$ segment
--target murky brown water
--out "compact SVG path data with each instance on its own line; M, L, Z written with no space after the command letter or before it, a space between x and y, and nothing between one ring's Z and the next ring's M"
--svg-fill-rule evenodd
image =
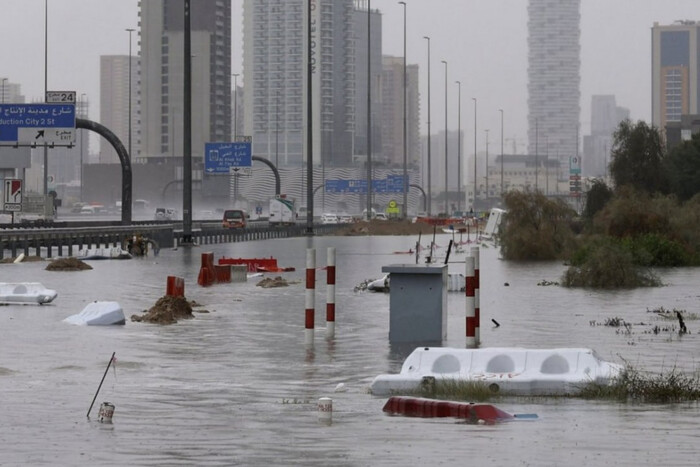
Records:
M312 465L323 466L410 465L579 466L698 465L700 454L697 438L699 404L646 405L559 399L504 400L496 404L510 413L538 413L539 421L476 426L449 419L415 419L385 416L381 410L386 399L367 394L368 383L378 374L398 371L403 360L388 345L389 295L353 292L353 287L366 278L380 276L382 265L412 261L412 257L390 254L414 246L415 237L313 238L319 267L325 264L326 246L337 247L337 323L335 340L325 340L325 272L317 273L315 348L304 347L304 273L307 239L275 240L162 251L158 258L91 262L95 270L73 273L47 272L43 263L0 265L0 282L38 281L60 293L49 306L2 306L0 314L0 465ZM603 292L536 286L542 280L557 281L565 268L558 263L517 264L501 261L495 248L481 248L482 346L589 347L611 362L625 360L642 369L659 372L675 366L688 372L698 369L700 320L685 321L691 334L679 339L675 332L645 333L653 323L671 325L645 310L662 306L698 313L700 268L661 271L666 287L613 292ZM169 327L130 322L120 327L78 327L61 322L93 300L119 300L128 317L149 308L164 294L167 275L182 275L186 282L185 294L211 312ZM281 266L298 268L284 276L300 282L287 288L260 289L254 279L244 284L225 284L203 289L196 284L201 252L230 257L275 256ZM450 293L447 346L464 347L464 296ZM333 398L333 426L319 425L315 402L324 395ZM617 316L634 324L630 335L619 334L617 329L589 324ZM116 352L116 371L109 371L88 421L86 414L112 352ZM116 407L112 425L96 422L100 402L111 401ZM333 392L339 383L345 383L346 392ZM464 265L450 264L452 270L459 273ZM437 243L448 244L446 234Z

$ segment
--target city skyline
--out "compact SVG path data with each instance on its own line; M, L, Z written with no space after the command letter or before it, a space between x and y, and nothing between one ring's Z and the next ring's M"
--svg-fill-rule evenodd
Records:
M417 0L407 3L407 47L408 63L420 66L421 134L425 134L426 84L426 54L424 36L431 37L433 71L437 71L441 59L450 62L450 81L462 80L462 126L465 133L465 153L474 152L469 109L472 105L471 97L478 97L479 107L477 138L482 129L490 128L494 133L499 132L500 120L498 109L504 109L507 145L524 154L527 143L527 2L491 1L443 0L438 9L432 1ZM581 4L581 129L579 137L590 132L590 98L597 94L615 95L619 105L629 108L631 119L651 122L651 30L653 23L670 24L677 20L695 20L697 9L692 0L670 0L662 3L649 0L626 0L598 1L590 0ZM48 89L75 90L79 95L85 93L91 101L91 119L97 119L99 114L99 56L128 54L129 36L123 29L138 25L138 0L64 0L60 9L49 1L48 22ZM0 73L12 83L19 83L28 102L42 99L44 87L44 2L40 0L17 2L2 0L0 4L9 23L0 33L0 38L9 43L21 34L23 46L4 48ZM372 8L381 10L383 21L383 55L403 56L402 6L392 0L372 0ZM234 0L232 7L232 72L242 72L242 1ZM432 123L434 128L444 128L444 105L436 100L433 104ZM457 102L454 90L450 90L448 121L450 131L456 129ZM433 95L443 91L438 79L431 83ZM76 11L89 20L75 21ZM478 138L478 151L483 150L483 138ZM246 86L241 78L238 86Z

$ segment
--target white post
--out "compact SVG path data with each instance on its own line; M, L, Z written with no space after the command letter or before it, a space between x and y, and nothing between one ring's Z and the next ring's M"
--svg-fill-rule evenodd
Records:
M327 337L331 338L335 336L335 291L336 269L336 251L335 247L327 247L327 288L326 311Z
M313 346L314 336L315 295L315 279L316 253L315 249L307 249L306 260L306 284L305 307L305 342L307 346Z

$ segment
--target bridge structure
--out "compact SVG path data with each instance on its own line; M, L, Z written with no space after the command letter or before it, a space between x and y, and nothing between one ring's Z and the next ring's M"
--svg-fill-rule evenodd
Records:
M183 242L183 229L181 223L162 223L148 222L129 225L118 225L70 226L46 228L14 228L0 230L0 260L6 257L16 258L20 252L27 256L38 256L46 258L72 256L82 249L105 247L123 247L128 240L136 235L153 240L161 247L177 247ZM191 234L193 242L198 245L242 242L249 241L307 236L307 224L300 224L289 226L276 226L249 224L245 229L226 229L203 222L198 228L193 228ZM316 224L313 231L317 235L329 234L341 226L337 224Z

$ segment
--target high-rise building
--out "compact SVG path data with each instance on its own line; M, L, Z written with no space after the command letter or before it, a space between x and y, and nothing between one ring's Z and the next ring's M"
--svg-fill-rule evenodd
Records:
M616 106L616 99L614 95L593 95L591 102L591 134L583 137L582 175L590 177L606 177L608 173L608 166L610 162L610 152L612 148L614 132L621 121L629 117L629 109Z
M388 165L392 167L403 167L404 95L404 57L383 56L383 60L381 120L382 148L382 154ZM417 165L420 157L419 112L418 65L407 65L406 70L406 140L407 166Z
M20 84L10 82L8 78L0 77L0 101L3 103L25 103L25 97L21 93L21 88Z
M184 0L139 0L140 67L141 157L182 157L184 105ZM191 142L192 156L202 158L205 142L228 142L231 137L231 0L191 0L190 30L191 34L191 113L192 131Z
M580 112L580 0L529 0L528 9L528 37L529 55L528 78L528 154L543 154L545 137L550 156L555 155L567 168L569 158L578 152L578 136Z
M671 25L662 26L655 22L652 31L652 124L663 130L669 122L681 122L681 115L697 114L700 108L700 22L692 21L678 21Z
M307 2L302 0L270 0L265 2L245 0L243 6L244 25L243 48L243 78L245 90L243 132L253 137L253 154L269 159L277 165L301 165L305 154L307 99ZM314 69L312 81L313 157L315 163L336 166L348 165L351 161L354 114L354 57L353 0L315 0L312 4L312 48Z
M129 123L131 123L131 159L138 158L140 153L140 129L138 91L138 57L125 55L102 55L100 59L100 123L112 131L120 140L128 152L129 150ZM100 144L99 163L119 163L119 159L113 146L102 137ZM131 119L129 119L129 112L131 106ZM128 78L131 70L131 80ZM131 83L131 90L128 88ZM128 103L131 98L131 105Z

